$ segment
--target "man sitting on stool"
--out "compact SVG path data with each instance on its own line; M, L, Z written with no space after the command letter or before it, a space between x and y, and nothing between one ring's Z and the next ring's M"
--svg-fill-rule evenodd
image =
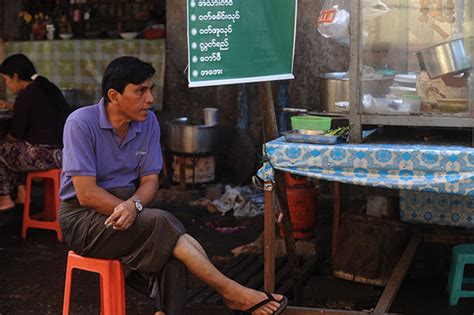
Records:
M162 167L161 147L159 143L160 131L157 119L149 109L153 101L152 90L154 86L152 79L155 71L151 65L133 57L121 57L112 61L106 68L102 83L102 98L98 104L77 109L67 120L64 133L63 167L60 195L60 223L66 243L77 253L84 256L111 259L120 259L126 270L127 282L135 286L139 283L138 279L145 280L146 286L141 289L154 299L156 314L182 314L184 310L188 270L220 293L230 309L250 311L254 314L279 314L286 306L288 300L284 296L257 291L243 286L228 278L213 266L201 245L187 233L180 221L168 212L145 207L156 197L158 189L158 175Z

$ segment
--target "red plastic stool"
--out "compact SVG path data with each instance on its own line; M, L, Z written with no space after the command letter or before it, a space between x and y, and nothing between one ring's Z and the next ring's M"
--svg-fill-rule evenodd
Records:
M53 170L28 172L26 179L25 196L22 229L22 238L26 239L26 232L29 227L34 228L47 229L56 231L58 240L62 242L62 233L60 228L58 219L59 203L59 189L61 169L51 169ZM43 212L30 216L31 186L31 183L34 178L44 178L44 207Z
M69 313L72 278L72 272L74 268L100 274L101 300L101 315L126 315L125 284L121 263L117 260L100 259L94 258L83 257L69 250L68 257L66 274L63 309L63 315L68 315Z

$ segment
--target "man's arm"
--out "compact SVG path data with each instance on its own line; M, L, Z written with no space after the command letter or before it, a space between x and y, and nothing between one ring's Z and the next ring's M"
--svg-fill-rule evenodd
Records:
M140 200L145 208L149 203L153 201L158 191L159 187L159 174L151 174L149 175L141 177L139 187L134 195L134 196Z
M106 215L110 215L113 211L116 206L124 201L116 197L105 190L96 184L96 176L72 176L72 180L76 194L76 196L81 206L88 207L93 209L99 213Z
M132 197L138 198L144 206L148 205L155 197L158 190L158 174L151 174L153 175L144 176L140 178L140 183L139 187L133 196L127 200L124 201L115 207L113 212L105 222L106 225L112 225L114 229L121 230L126 230L132 225L135 220L137 213Z
M132 199L122 200L114 196L96 184L96 178L92 176L73 176L72 179L78 200L82 206L89 207L102 214L106 215L110 215L104 224L108 225L111 224L115 230L124 230L130 227L133 223L137 214L134 203ZM158 174L151 174L140 178L140 185L133 197L140 199L144 207L148 204L155 198L158 188Z

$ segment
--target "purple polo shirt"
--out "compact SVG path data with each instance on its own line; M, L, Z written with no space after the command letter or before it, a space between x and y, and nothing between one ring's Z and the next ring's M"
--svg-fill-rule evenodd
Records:
M97 185L105 189L121 187L128 187L135 186L140 177L152 174L158 174L162 167L162 155L160 143L160 128L155 115L151 111L144 122L132 122L123 143L108 120L103 98L99 103L76 110L69 116L65 124L63 141L64 143L60 195L62 201L76 196L71 176L95 176Z

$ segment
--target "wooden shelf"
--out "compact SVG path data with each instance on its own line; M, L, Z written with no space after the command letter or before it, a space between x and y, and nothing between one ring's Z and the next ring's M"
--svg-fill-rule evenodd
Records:
M149 18L152 5L150 1L143 1L139 2L132 0L95 0L93 1L89 0L85 3L76 3L72 4L68 3L66 11L73 20L75 10L80 10L80 21L72 21L73 31L77 37L81 37L86 32L99 29L105 32L115 31L119 32L126 31L143 31ZM91 17L85 21L84 17L84 10L89 10Z
M466 116L467 117L451 116L439 116L431 115L433 116L423 115L416 116L410 115L373 115L361 114L360 119L362 124L377 125L387 125L410 126L426 126L449 127L466 127L470 128L474 127L474 118Z

